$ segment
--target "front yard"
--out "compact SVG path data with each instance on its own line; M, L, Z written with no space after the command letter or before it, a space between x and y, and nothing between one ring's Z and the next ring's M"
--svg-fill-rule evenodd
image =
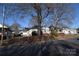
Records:
M66 39L72 39L79 38L79 34L68 34L64 35L63 36L61 35L57 35L59 36L55 38L59 40L63 39L65 40Z

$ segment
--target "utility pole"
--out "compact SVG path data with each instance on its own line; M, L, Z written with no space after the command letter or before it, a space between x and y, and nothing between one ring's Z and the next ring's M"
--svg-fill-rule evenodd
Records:
M1 40L1 44L0 45L4 44L3 43L3 41L4 37L3 39L4 33L4 27L5 15L5 6L3 4L3 8L2 11L3 9L2 14L3 19L2 22L2 33Z

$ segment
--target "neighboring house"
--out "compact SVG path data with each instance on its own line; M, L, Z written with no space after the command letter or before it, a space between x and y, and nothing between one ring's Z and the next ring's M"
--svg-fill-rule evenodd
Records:
M2 27L3 27L1 23L0 25L0 34L2 31ZM8 28L8 27L4 25L4 30Z
M2 24L0 24L0 28L2 28L3 26ZM4 26L4 28L8 28L8 27L4 25Z
M64 28L62 30L58 30L58 33L70 34L77 34L77 33L76 29L72 29Z
M35 31L37 32L39 30L36 28L30 28L30 29L26 31L27 30L25 30L21 32L22 34L22 36L32 36L32 32ZM49 35L51 32L49 28L47 27L42 27L42 31L44 35L47 34L45 35Z
M59 33L68 34L77 34L77 33L76 29L62 28L64 29L58 29L58 33L61 34ZM22 34L22 36L32 36L32 32L35 31L37 32L39 30L36 28L29 28L31 29L27 29L21 32ZM50 28L46 27L42 27L42 31L43 35L50 35L51 31Z
M2 30L3 26L1 23L0 26L0 39L2 35ZM6 36L6 31L8 28L8 27L4 25L4 37Z
M50 32L50 28L46 27L42 27L42 31L44 35L45 34L50 35L51 31Z
M19 33L23 33L21 35L25 37L28 36L32 36L32 32L35 31L37 32L37 29L33 28L25 28L24 30Z

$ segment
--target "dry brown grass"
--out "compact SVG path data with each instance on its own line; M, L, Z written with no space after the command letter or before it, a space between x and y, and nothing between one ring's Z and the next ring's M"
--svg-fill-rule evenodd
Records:
M26 42L31 43L35 43L43 41L54 40L55 39L59 40L63 40L73 38L79 38L79 37L78 33L77 35L68 34L70 35L65 35L61 36L63 35L58 35L57 37L53 37L50 35L37 36L26 37L22 37L18 38L20 37L13 38L8 41L8 44L12 44L15 43L20 44L24 44Z
M60 34L59 36L55 38L60 40L61 38L61 40L64 39L62 40L66 39L70 39L79 38L79 34L69 34L65 35L62 36Z
M20 44L24 44L26 42L31 43L35 43L43 41L47 41L52 38L50 37L52 36L33 36L29 37L24 37L18 38L14 38L8 41L8 44L12 44L15 43Z

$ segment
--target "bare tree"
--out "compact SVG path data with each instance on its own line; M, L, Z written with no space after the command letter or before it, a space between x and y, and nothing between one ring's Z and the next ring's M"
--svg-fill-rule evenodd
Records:
M8 12L9 8L7 11L6 7L8 7L4 4L1 4L2 8L2 13L1 11L2 17L2 31L1 42L1 46L3 44L4 36L4 26L6 18L7 17L8 17L10 13L7 14L6 12Z
M2 26L3 24L2 30L2 32L1 43L2 46L3 42L4 37L3 39L4 33L4 25L6 20L12 16L16 14L17 10L18 9L14 7L16 7L15 4L0 4L0 8L1 6L0 11L1 13L0 14L2 18Z
M33 16L32 20L35 21L33 23L35 24L36 22L36 24L38 27L38 34L40 37L41 33L42 29L41 30L42 26L44 26L45 17L46 18L49 16L50 12L50 6L47 5L49 4L43 4L35 3L33 4L32 5L32 6L36 14L35 16L33 15L31 16Z
M26 15L28 15L32 16L32 21L29 21L33 23L31 24L34 24L36 26L37 24L38 28L38 34L41 35L41 26L43 26L43 22L45 22L46 17L48 20L49 21L45 24L47 24L51 23L51 26L54 26L55 31L57 27L67 27L72 23L73 15L73 10L71 6L69 5L71 4L61 4L63 3L59 4L54 3L52 4L42 4L38 3L34 3L32 4L17 4L18 8L19 9L17 9L19 13L18 16L20 16L22 18L26 17Z
M52 13L51 22L50 22L52 26L54 26L55 31L57 27L61 28L65 27L69 27L69 25L73 23L74 14L74 10L71 6L71 4L55 4L57 3L53 4L53 8L52 11L53 9Z
M13 15L15 17L19 17L17 18L23 19L23 18L27 16L25 15L31 16L33 21L29 21L31 22L36 26L37 24L38 28L38 34L41 35L41 28L43 25L43 21L44 23L47 18L49 22L50 23L47 22L46 24L52 23L51 24L51 26L54 26L55 28L60 27L65 27L71 24L72 22L73 13L73 9L71 8L70 4L55 4L57 3L53 4L55 3L51 4L46 4L34 3L32 4L7 4L7 6L5 10L5 13L4 13L6 17L5 18L5 19L12 16Z
M20 15L18 15L22 18L26 17L26 15L33 17L32 18L31 22L30 20L31 23L29 24L33 25L34 23L34 26L38 26L38 33L40 37L41 33L41 27L43 23L45 18L47 18L49 14L49 11L50 7L46 4L34 3L32 4L17 4L18 9L16 10L18 10Z

